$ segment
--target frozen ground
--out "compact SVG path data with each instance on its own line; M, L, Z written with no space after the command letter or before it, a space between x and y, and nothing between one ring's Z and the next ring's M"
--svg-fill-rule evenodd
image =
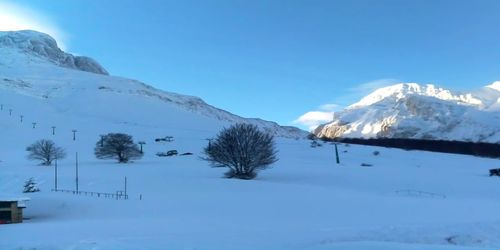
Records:
M130 200L117 200L51 192L54 179L54 167L39 166L25 159L24 146L41 132L28 124L20 125L3 112L0 124L11 131L0 143L3 149L0 166L0 190L24 196L19 193L25 180L33 176L40 184L42 192L28 195L31 199L25 212L25 223L0 226L0 249L500 249L500 198L498 194L500 179L487 176L487 169L498 166L498 160L467 156L350 145L340 145L341 165L335 165L332 144L312 149L306 140L278 139L280 161L271 169L261 173L257 179L248 181L221 178L224 170L211 168L199 158L207 134L168 129L168 134L176 137L172 143L155 143L153 139L166 133L161 129L144 129L121 126L109 129L131 132L137 139L146 140L145 157L129 165L94 159L92 150L99 136L90 131L81 131L76 141L72 141L69 133L54 136L57 142L67 148L70 157L59 162L59 189L74 189L75 183L74 152L78 151L80 159L80 190L88 191L111 192L123 189L123 179L127 175ZM155 157L155 152L176 149L182 152L194 152L193 156ZM361 163L370 163L373 167L361 167ZM381 151L377 157L373 151Z

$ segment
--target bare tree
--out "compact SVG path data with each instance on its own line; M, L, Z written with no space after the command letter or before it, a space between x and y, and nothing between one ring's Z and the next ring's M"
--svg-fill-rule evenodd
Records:
M278 160L276 153L274 139L272 135L262 132L254 125L240 123L224 129L218 134L216 138L210 141L208 146L204 150L206 157L202 159L209 161L215 167L226 167L230 170L224 175L228 178L251 179L255 178L259 170L265 169Z
M28 159L35 160L40 160L42 161L41 165L45 165L47 166L51 165L52 161L57 158L60 159L65 158L66 154L63 148L57 147L53 141L49 140L42 139L37 141L26 148L27 151L29 152Z
M96 143L95 152L95 156L99 159L117 159L119 163L125 163L132 159L138 159L142 157L143 153L139 150L138 145L134 143L131 135L120 133L110 133L106 135L101 135L101 139Z

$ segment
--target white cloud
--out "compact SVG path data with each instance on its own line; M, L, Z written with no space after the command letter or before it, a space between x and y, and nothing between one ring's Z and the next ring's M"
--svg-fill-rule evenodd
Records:
M311 131L318 127L319 125L332 121L334 112L318 111L311 111L306 113L301 116L296 120L292 123L307 127Z
M341 106L337 104L331 103L327 104L324 104L319 107L320 110L334 112L332 111L336 111L341 108Z
M58 28L49 18L42 14L33 10L15 4L3 2L0 2L0 31L30 30L34 30L48 34L56 40L58 44L61 49L66 50L66 41L67 35Z

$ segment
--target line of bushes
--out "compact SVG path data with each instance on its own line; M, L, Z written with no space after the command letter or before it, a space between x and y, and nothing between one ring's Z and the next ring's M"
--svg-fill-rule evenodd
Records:
M358 138L337 138L333 139L326 139L329 141L334 141L338 142L356 144L387 147L409 150L420 150L436 152L450 153L471 155L494 158L500 158L500 144L477 142L454 141L440 140L413 139L393 138L372 138L368 139Z

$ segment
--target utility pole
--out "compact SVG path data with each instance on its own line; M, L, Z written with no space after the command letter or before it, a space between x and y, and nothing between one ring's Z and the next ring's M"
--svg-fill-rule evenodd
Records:
M76 192L80 191L79 190L79 173L78 169L79 171L78 166L78 152L76 152Z
M52 129L52 135L55 135L55 128L57 127L53 126L51 127Z
M127 199L127 178L125 175L125 188L124 189L125 199Z
M35 122L33 122L32 124L33 126L33 130L35 128L37 123Z
M138 143L140 146L140 152L143 153L143 145L147 143L143 141L139 141Z
M25 116L21 115L20 116L20 121L22 124L23 121L23 117Z
M340 164L340 162L338 150L337 143L334 144L335 147L336 161L337 164Z
M76 139L76 134L77 130L75 129L72 130L73 134L73 141L77 140Z
M55 158L55 181L54 185L55 183L55 189L53 190L57 191L58 189L58 181L57 177L58 175L58 171L57 158Z

